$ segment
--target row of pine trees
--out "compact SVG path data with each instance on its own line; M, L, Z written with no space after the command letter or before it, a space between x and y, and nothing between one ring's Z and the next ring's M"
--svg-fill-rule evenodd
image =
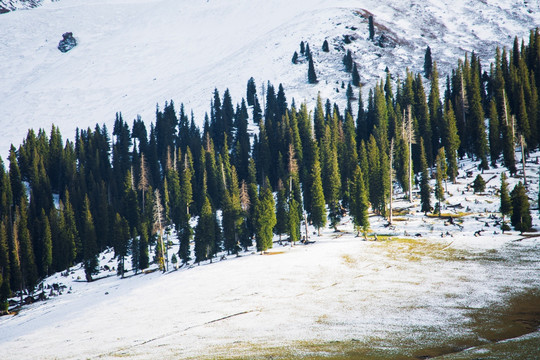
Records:
M212 259L221 251L233 254L249 249L255 241L258 252L272 247L273 234L285 234L292 243L301 240L301 223L306 220L318 229L337 226L344 213L349 212L358 232L366 233L369 229L368 210L391 219L390 205L393 189L399 187L411 201L414 184L420 187L423 212L431 211L429 179L435 174L438 184L445 180L455 181L458 173L458 158L468 156L480 160L481 168L486 169L500 158L513 176L517 171L514 150L518 141L528 151L540 144L540 116L537 85L540 81L540 33L538 29L531 31L529 45L515 41L512 52L497 49L495 62L485 71L475 53L464 59L446 79L446 89L441 99L436 62L429 69L429 92L426 96L423 77L407 71L405 79L395 78L387 71L386 79L370 90L365 107L361 89L347 91L347 104L344 110L319 97L312 112L303 104L288 103L283 86L267 85L261 100L253 78L248 81L245 100L234 106L228 89L222 97L216 89L202 129L196 125L194 117L171 101L156 107L156 119L149 127L138 117L130 126L118 112L111 135L106 126L77 130L74 141L63 141L57 126L49 133L31 130L19 148L11 147L7 170L0 158L0 301L5 310L9 296L33 290L43 277L82 262L89 282L99 270L98 253L111 246L119 260L118 272L123 276L125 258L130 255L134 272L147 268L153 260L164 270L168 265L168 233L175 232L180 242L179 251L172 258L184 264ZM435 196L439 203L445 197L441 185L435 185ZM259 127L255 133L248 126L250 117ZM199 217L194 229L190 220Z

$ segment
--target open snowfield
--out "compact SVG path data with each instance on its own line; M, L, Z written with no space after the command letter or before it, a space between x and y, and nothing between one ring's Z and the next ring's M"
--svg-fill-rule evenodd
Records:
M340 83L351 81L341 62L346 50L352 49L366 93L375 83L388 67L393 75L403 75L407 66L416 73L422 71L424 52L429 45L444 77L467 52L475 51L486 61L492 57L496 45L510 47L514 36L527 37L530 29L540 24L540 6L538 1L508 0L411 1L407 0L276 0L272 1L256 0L61 0L45 2L38 8L10 12L0 16L0 156L6 160L10 143L18 146L30 128L50 130L53 123L59 126L64 136L73 139L76 127L84 128L106 123L111 131L116 111L122 111L128 123L139 113L147 123L155 120L155 104L173 99L176 104L184 103L188 113L193 110L198 124L202 125L214 88L223 91L229 87L235 103L245 96L247 79L254 76L262 100L260 85L269 81L276 85L283 83L289 102L294 97L297 102L307 101L313 107L318 91L325 98L345 104L345 92ZM307 85L307 62L293 66L290 59L302 40L307 41L314 55L319 84ZM368 40L367 13L373 13L376 24L376 38L383 33L394 45L382 49ZM73 32L79 45L64 55L56 47L64 32ZM321 46L326 38L330 44L330 53L322 53ZM343 42L344 34L356 39L350 45ZM20 1L1 1L19 8Z
M422 216L418 198L412 205L400 199L395 207L409 207L409 214L395 215L392 228L380 217L371 216L372 232L367 242L355 236L349 218L344 218L338 233L326 228L320 237L311 234L312 245L276 245L268 254L244 253L238 258L230 256L164 274L157 272L120 279L114 272L103 271L100 276L110 276L92 283L77 281L84 278L84 271L77 266L67 278L58 274L46 280L47 284L59 283L67 286L63 294L23 308L17 315L0 317L0 353L3 359L100 359L121 358L140 359L261 358L322 357L339 358L404 359L447 354L448 359L490 358L509 359L536 359L540 345L540 276L540 238L520 235L513 231L501 234L497 225L499 201L493 190L499 187L500 168L486 171L483 176L487 183L486 193L476 194L466 188L474 179L465 177L466 171L475 167L474 163L464 160L457 185L452 184L442 213L455 216L455 225L447 224L449 220ZM538 194L538 153L533 153L527 166L530 194ZM101 266L117 266L110 250L102 255ZM540 228L537 212L533 211L535 230ZM510 189L521 179L509 178ZM450 207L461 203L463 208ZM482 229L480 237L473 234ZM534 208L537 199L531 199Z

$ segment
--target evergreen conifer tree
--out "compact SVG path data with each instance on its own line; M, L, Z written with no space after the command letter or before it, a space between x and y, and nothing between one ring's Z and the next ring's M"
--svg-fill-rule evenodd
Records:
M369 35L369 40L374 41L375 31L374 26L374 22L373 17L371 14L368 19Z
M514 188L511 193L512 209L511 222L515 229L522 233L528 231L532 229L532 220L530 212L530 207L529 202L525 188L520 181Z
M137 274L140 267L140 257L141 253L140 242L140 238L138 232L136 228L135 227L132 231L131 252L131 262L132 270L133 270L135 274Z
M458 173L458 165L457 161L458 151L460 144L460 139L458 135L455 116L451 104L448 100L446 103L445 110L443 117L444 127L444 138L443 143L445 147L445 151L447 155L448 165L448 175L453 183L455 184Z
M311 84L315 84L318 82L312 57L309 58L308 71L308 82Z
M475 193L482 192L484 192L485 191L486 183L482 176L479 174L478 174L473 183L473 188Z
M211 251L211 246L210 242L215 238L215 232L214 221L212 212L212 208L208 197L206 197L202 208L200 217L197 225L195 229L194 241L195 243L195 262L199 263L200 262L206 260L210 257Z
M325 39L322 46L322 51L327 52L329 52L329 45L327 40Z
M281 243L282 234L287 232L288 228L288 220L287 207L286 190L282 183L281 178L278 183L278 187L276 209L276 224L274 228L274 233L279 236L279 243Z
M420 154L421 176L420 190L421 200L421 210L426 214L431 211L431 187L429 183L429 175L426 157L424 145L424 140L422 137L420 140Z
M7 231L4 218L0 223L0 312L8 310L9 304L7 300L11 294L10 281L10 268L9 257L8 238Z
M352 84L357 87L360 86L360 77L356 63L356 61L353 66L352 73Z
M97 255L98 252L97 247L97 243L95 229L92 215L90 209L90 203L87 195L84 200L83 211L83 221L81 235L84 266L87 281L92 282L92 276L98 273L99 269L99 261Z
M247 85L246 98L247 102L249 106L253 106L255 101L256 91L256 87L255 80L252 76L248 81Z
M502 172L501 175L500 198L500 210L502 217L502 223L501 227L503 234L506 229L507 231L507 226L505 222L505 216L512 214L512 201L509 194L506 172Z
M435 197L437 200L437 211L440 218L441 214L441 203L444 198L444 194L443 181L445 181L447 175L446 162L444 148L440 148L437 156L436 163L436 176L435 193Z
M42 208L42 212L40 222L42 226L41 237L42 244L41 259L41 267L42 265L41 273L48 276L52 263L52 237L50 224L48 218L45 214L44 210Z
M147 268L149 264L148 241L148 236L149 232L148 229L148 225L145 221L141 225L141 229L139 243L139 260L138 267L141 271Z
M358 237L361 229L365 238L369 227L368 210L369 206L365 183L362 172L359 166L357 166L354 173L351 183L351 214L355 228L358 231Z
M274 200L270 188L264 185L259 196L259 200L255 207L255 231L258 251L263 252L272 247L272 239L273 229L276 223L276 216L274 208Z
M315 154L315 158L313 164L311 174L311 203L310 216L312 223L317 229L318 234L320 237L320 228L325 227L326 223L326 215L325 200L323 190L321 175L321 171L318 154Z
M293 64L297 64L298 62L298 53L295 51L293 55L291 60Z
M128 254L130 234L128 221L117 213L116 213L114 225L114 245L115 255L118 259L118 273L123 279L125 271L125 258Z
M491 166L496 166L496 162L499 158L501 150L501 144L499 122L499 118L495 101L495 99L492 99L489 104L489 143L491 162Z
M300 240L301 233L300 229L301 215L299 210L300 208L299 203L295 199L295 198L291 196L288 203L287 222L287 231L292 246L293 245Z
M427 79L431 79L432 71L433 67L433 63L432 59L431 50L429 46L428 45L425 52L424 63L424 74Z

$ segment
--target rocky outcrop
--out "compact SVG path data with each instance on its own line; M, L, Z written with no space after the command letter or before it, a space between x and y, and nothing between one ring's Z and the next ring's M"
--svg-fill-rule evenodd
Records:
M12 11L20 9L27 9L36 7L40 5L42 1L43 0L0 0L0 14L6 13Z
M74 48L77 44L77 40L73 37L73 33L71 32L67 32L63 34L63 39L59 42L58 47L58 48L61 52L65 53L69 51Z

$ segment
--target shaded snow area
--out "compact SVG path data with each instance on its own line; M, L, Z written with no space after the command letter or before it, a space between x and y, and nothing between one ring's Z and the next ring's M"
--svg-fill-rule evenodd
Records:
M475 51L487 63L494 55L495 45L511 47L514 36L527 38L530 29L540 24L540 11L538 1L506 0L413 1L405 0L273 0L231 0L227 1L205 0L62 0L44 3L40 7L27 11L17 11L0 15L0 121L1 129L0 156L5 159L11 142L17 147L26 135L28 128L43 128L49 133L53 123L59 126L64 136L73 139L76 127L85 128L105 123L111 130L116 112L121 111L128 122L139 114L148 123L155 120L155 105L172 99L177 104L184 103L188 114L192 108L197 123L201 126L215 87L222 93L229 87L235 104L245 97L247 80L254 76L262 100L261 85L269 81L276 85L283 83L289 102L294 98L297 103L307 101L311 109L318 93L343 107L346 97L341 85L351 80L342 63L342 56L350 49L358 66L366 94L388 67L392 74L404 77L406 66L415 72L422 71L425 50L428 44L444 78L466 52ZM319 83L313 86L307 83L307 63L301 55L300 64L292 65L291 58L302 40L309 43L313 55ZM57 45L65 32L72 32L79 46L67 53L58 52ZM368 14L374 15L376 40L383 35L387 40L385 49L368 40ZM329 41L330 53L324 53L321 49L324 39ZM345 35L352 40L349 45L344 42Z
M514 295L540 291L540 238L510 231L500 235L497 194L501 168L487 171L482 175L487 182L486 193L476 194L466 188L474 179L465 176L470 169L476 177L476 163L464 159L457 184L449 184L443 215L455 214L455 226L446 220L422 216L418 198L411 204L400 199L397 204L403 214L395 216L392 228L381 217L371 216L372 231L367 241L355 236L349 217L343 218L337 232L325 228L319 238L310 227L310 245L279 245L275 236L274 248L262 256L253 249L239 256L221 254L210 263L193 264L163 273L156 271L134 276L130 270L125 279L120 279L112 268L118 266L111 249L100 255L100 267L109 266L97 276L103 279L90 283L83 282L84 272L79 264L66 276L57 274L47 279L46 284L64 284L63 294L25 307L17 315L0 317L0 351L3 359L104 359L124 357L132 359L227 358L267 358L264 354L280 354L286 358L340 354L345 350L379 352L385 355L377 358L415 358L426 355L425 350L447 346L450 351L491 343L478 328L478 312L487 312L487 322L495 316L491 311L508 303ZM529 195L538 193L538 153L532 153L527 164L529 179ZM533 353L540 341L540 332L534 332L510 341L532 341ZM532 210L534 230L540 229L537 211ZM519 172L516 178L509 178L510 190L523 176ZM174 245L169 251L169 259L179 246L173 236ZM519 352L507 358L530 358ZM537 208L537 198L530 198L532 207Z

